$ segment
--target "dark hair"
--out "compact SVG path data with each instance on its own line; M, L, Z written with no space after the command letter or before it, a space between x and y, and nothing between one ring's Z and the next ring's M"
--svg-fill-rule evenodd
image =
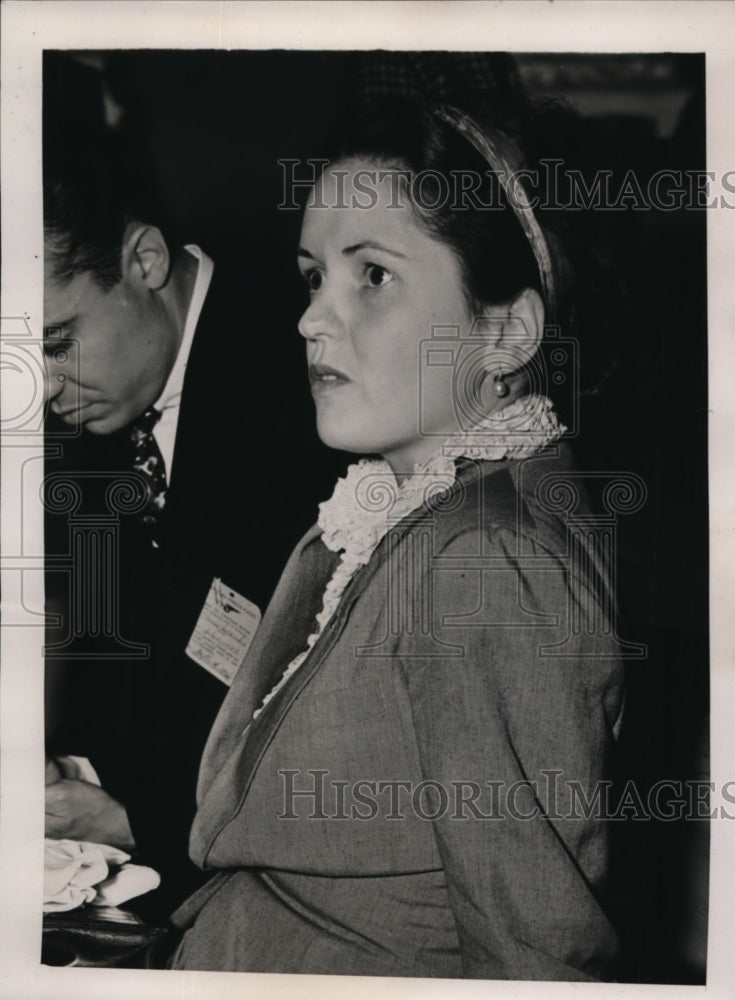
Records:
M585 342L575 378L555 379L554 396L563 409L579 394L595 394L613 366L607 355L621 293L610 272L604 235L600 230L601 213L570 211L570 174L564 169L546 169L547 164L578 165L588 142L581 117L558 99L532 103L525 99L509 101L503 111L467 103L462 108L497 148L512 151L513 170L525 169L538 179L538 183L521 182L529 198L537 200L533 215L550 258L553 293L549 294L530 241L503 188L503 181L469 139L442 117L440 107L393 96L357 113L345 112L327 140L324 154L333 163L356 157L390 169L407 170L412 178L423 175L422 198L416 199L410 182L407 187L418 223L431 235L452 248L461 264L465 292L470 308L507 303L525 288L537 289L544 300L547 325L555 326L560 336ZM475 191L477 207L439 197L439 190L431 191L431 175L449 178L466 174L483 179Z
M432 108L413 101L391 99L375 105L357 116L346 114L327 142L326 154L332 162L353 158L362 158L388 168L409 171L410 177L407 187L417 219L428 233L454 250L461 264L466 296L472 307L508 302L525 288L531 287L543 294L544 289L534 252L504 191L502 181L479 151ZM515 141L508 131L493 126L492 131L507 143ZM462 187L464 179L477 181L471 191ZM490 132L490 127L479 118L478 123ZM546 301L547 310L552 312L554 303ZM415 187L420 182L418 197Z
M152 221L159 213L155 212L141 172L133 169L131 152L112 137L97 136L93 142L60 152L58 148L44 149L44 235L46 259L54 277L62 281L67 281L82 273L90 273L102 290L109 290L121 280L123 240L126 228L131 221Z

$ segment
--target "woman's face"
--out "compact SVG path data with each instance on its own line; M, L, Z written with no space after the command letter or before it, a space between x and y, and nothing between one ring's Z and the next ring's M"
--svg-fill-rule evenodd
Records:
M443 438L459 428L452 396L451 366L446 358L442 364L424 364L432 334L445 337L467 335L472 319L463 291L459 261L454 252L418 227L406 196L397 187L395 174L378 179L380 167L364 161L350 160L333 166L322 175L303 221L298 263L309 288L310 302L298 325L306 340L311 388L316 405L318 434L328 446L352 452L382 454L396 472L407 472L437 450Z

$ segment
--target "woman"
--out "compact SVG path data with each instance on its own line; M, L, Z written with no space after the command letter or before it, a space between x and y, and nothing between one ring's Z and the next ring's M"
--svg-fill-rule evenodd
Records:
M320 437L330 446L372 457L352 466L293 555L210 736L200 773L199 809L190 840L195 862L218 873L172 919L184 932L172 965L192 969L526 979L593 979L609 976L617 940L602 905L606 864L605 832L594 807L621 715L621 679L604 571L587 533L580 534L582 558L575 558L558 497L578 496L558 417L535 385L546 311L558 297L562 261L519 188L503 190L500 210L481 209L508 170L522 164L510 137L450 108L370 112L344 130L305 210L298 261L311 298L301 322ZM475 177L474 199L461 206L450 196L469 191Z

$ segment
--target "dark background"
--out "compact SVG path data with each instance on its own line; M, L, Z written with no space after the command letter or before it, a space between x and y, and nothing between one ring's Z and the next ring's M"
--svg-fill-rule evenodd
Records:
M628 695L619 771L621 785L631 777L643 792L657 780L708 778L708 602L706 212L691 209L598 211L594 241L609 264L606 280L588 287L588 328L579 332L582 367L592 358L599 378L582 401L576 450L584 469L635 472L647 485L647 501L640 511L618 521L618 583L621 638L646 645L648 656L628 664ZM45 141L84 142L91 128L113 128L124 140L172 241L199 243L214 260L249 269L242 287L257 288L260 301L233 303L232 324L246 338L281 333L276 352L293 372L302 364L303 347L295 326L306 301L294 264L301 213L279 210L283 177L277 159L319 156L321 141L348 98L387 90L399 78L402 91L442 97L461 87L467 76L450 54L274 52L144 51L138 52L46 53L44 71ZM619 180L632 168L642 182L658 169L705 169L704 56L694 55L486 54L488 94L493 101L523 90L533 97L563 97L582 115L573 157L589 176L597 169L612 170ZM707 914L708 832L706 823L641 820L616 827L613 882L618 891L616 919L626 947L621 979L637 982L702 983L705 978ZM313 435L314 479L326 497L345 460L321 447L309 427L310 407L305 381L301 397L283 400L280 420L299 422L297 438ZM270 309L268 330L253 329L248 317ZM258 392L257 379L246 390Z

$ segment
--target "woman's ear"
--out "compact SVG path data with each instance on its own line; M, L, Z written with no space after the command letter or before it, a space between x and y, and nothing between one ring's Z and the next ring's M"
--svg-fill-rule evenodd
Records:
M170 255L165 239L157 227L136 222L128 223L123 239L122 256L122 268L123 278L143 283L151 291L158 291L164 287L168 280L171 262Z
M495 351L502 356L502 369L507 374L520 369L531 360L536 353L543 337L545 313L543 302L538 292L530 287L522 291L509 303L499 306L488 307L484 312L485 319L491 321L496 337Z

